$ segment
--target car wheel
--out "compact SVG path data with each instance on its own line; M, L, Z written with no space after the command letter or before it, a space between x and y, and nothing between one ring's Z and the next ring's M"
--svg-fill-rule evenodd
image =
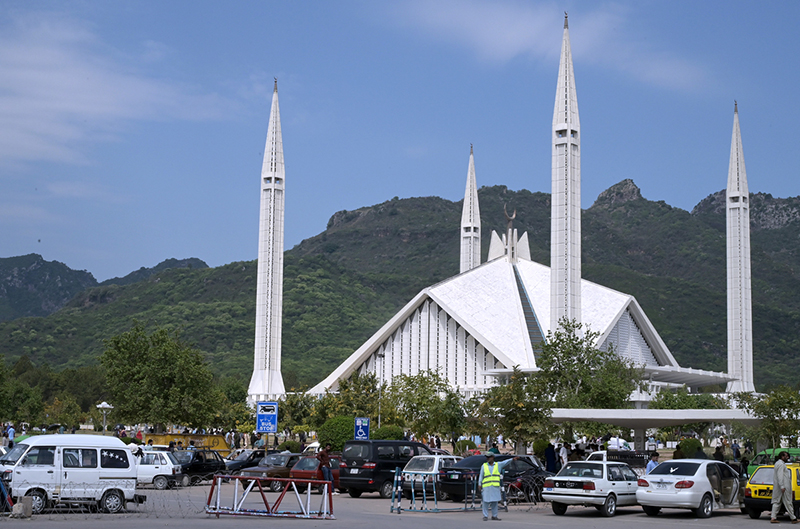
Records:
M122 511L125 503L124 498L119 490L109 490L102 497L99 505L101 510L107 513L117 513Z
M27 492L26 495L32 498L32 514L40 514L47 508L48 504L47 497L46 493L41 490L36 489Z
M156 476L154 479L153 483L154 487L158 490L163 490L167 488L169 483L168 482L167 478L164 476Z
M284 483L280 481L271 481L269 485L269 487L270 491L275 492L280 492L282 491L284 487Z
M379 492L380 497L386 499L391 498L392 495L393 485L392 481L388 480L381 485Z
M613 494L609 494L604 503L602 507L601 512L605 517L613 517L615 514L617 505L616 498Z
M180 485L183 487L187 487L189 486L191 481L189 476L188 475L184 475L181 479Z
M552 502L552 509L554 513L555 514L560 516L565 514L567 510L567 505L562 503L556 502Z
M713 501L709 493L703 496L703 497L698 508L695 509L695 515L699 518L707 518L711 516L713 509Z
M362 495L362 491L360 490L349 489L348 494L353 498L358 498Z
M760 518L761 514L762 511L756 509L750 508L748 510L747 508L747 513L751 519L756 519Z
M660 512L661 508L660 507L648 506L642 506L642 507L644 511L647 516L657 516Z

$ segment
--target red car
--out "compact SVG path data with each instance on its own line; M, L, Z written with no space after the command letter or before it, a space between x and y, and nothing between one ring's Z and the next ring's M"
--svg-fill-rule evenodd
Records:
M300 459L290 471L289 478L308 479L323 480L322 471L319 460L313 457L304 457ZM334 483L334 487L342 492L346 492L346 490L341 488L339 484L339 469L341 465L341 460L339 456L330 456L330 462ZM305 491L305 484L296 484L298 491ZM316 485L318 492L322 493L323 485Z

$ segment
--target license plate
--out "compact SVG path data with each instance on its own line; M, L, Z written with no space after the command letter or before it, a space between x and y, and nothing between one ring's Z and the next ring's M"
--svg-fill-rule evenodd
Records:
M351 470L350 468L350 473L352 474L356 474L358 473L358 469L356 468L352 468Z
M449 479L456 479L458 478L458 474L456 473L451 473L448 475Z
M553 490L553 488L544 488L543 490L546 492L552 492Z
M655 483L655 488L658 489L667 489L667 484L663 483Z

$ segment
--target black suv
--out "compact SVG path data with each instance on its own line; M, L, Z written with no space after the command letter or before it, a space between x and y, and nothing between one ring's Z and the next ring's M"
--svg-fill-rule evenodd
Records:
M196 450L178 450L172 453L181 465L182 472L192 484L196 484L202 481L212 479L214 474L226 474L226 467L223 459L216 451L207 449L198 449ZM182 483L185 485L189 483Z
M411 441L381 440L368 440L362 441L352 440L345 443L342 457L343 463L340 469L340 484L342 488L346 488L351 497L357 498L364 492L370 492L379 491L381 498L391 498L394 476L397 468L402 469L411 458L417 455L428 455L432 452L423 444Z

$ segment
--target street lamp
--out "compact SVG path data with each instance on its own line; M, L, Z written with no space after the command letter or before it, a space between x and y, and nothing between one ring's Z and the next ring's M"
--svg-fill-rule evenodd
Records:
M108 412L114 408L113 406L104 401L100 404L95 406L103 413L103 435L105 435L106 429L106 417Z
M379 395L378 410L379 414L378 419L378 427L381 428L381 407L382 385L383 361L386 353L380 352L376 354L376 358L381 359L380 365L379 378Z

